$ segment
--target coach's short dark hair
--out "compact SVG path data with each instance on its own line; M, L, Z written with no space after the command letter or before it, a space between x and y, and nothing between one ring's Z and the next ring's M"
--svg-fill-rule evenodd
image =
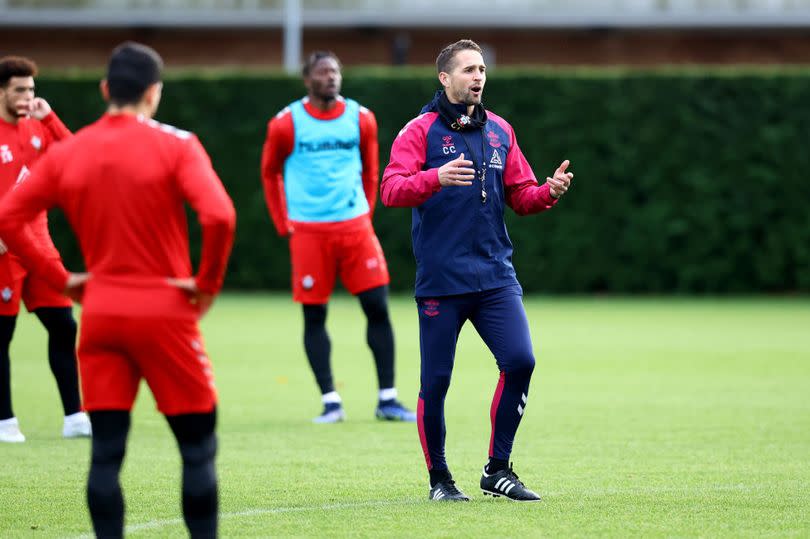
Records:
M304 64L302 70L302 75L307 78L310 74L316 63L325 58L331 58L335 60L339 68L342 68L342 64L336 54L330 51L316 51L311 53Z
M114 49L109 61L107 73L107 81L111 103L119 106L135 104L139 102L147 88L153 84L160 81L163 62L159 54L153 48L134 42L125 42Z
M469 39L462 39L445 47L438 55L436 61L437 73L445 72L448 73L453 69L453 59L458 52L465 50L472 50L483 54L481 47L475 42Z
M28 58L16 56L7 56L0 59L0 87L5 88L12 77L32 77L37 75L38 69L35 63Z

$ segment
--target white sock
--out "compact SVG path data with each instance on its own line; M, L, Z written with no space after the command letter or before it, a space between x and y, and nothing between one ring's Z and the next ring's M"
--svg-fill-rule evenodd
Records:
M382 389L379 390L379 401L386 401L396 399L398 395L397 389L394 387L390 388Z
M322 404L339 403L343 402L340 396L335 390L330 392L322 395Z
M14 425L18 425L18 421L16 417L11 417L11 418L0 420L0 426Z
M68 422L75 421L82 419L86 414L85 413L80 411L73 414L67 415L66 415L64 419Z

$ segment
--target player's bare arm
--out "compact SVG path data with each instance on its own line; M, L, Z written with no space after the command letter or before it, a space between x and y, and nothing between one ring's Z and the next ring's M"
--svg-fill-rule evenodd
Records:
M550 195L554 198L559 198L566 193L569 188L574 175L570 172L566 172L567 168L570 164L570 160L564 160L555 172L553 177L547 177L546 180L549 185Z
M459 157L445 164L438 169L438 176L440 184L444 187L451 186L470 186L475 176L475 170L469 167L473 164L470 160L465 160L463 152Z

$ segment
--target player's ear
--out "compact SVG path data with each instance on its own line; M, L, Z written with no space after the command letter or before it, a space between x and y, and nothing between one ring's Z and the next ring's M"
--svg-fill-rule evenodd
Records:
M109 88L108 83L106 79L102 79L99 84L100 92L105 102L109 102L110 100Z
M148 106L152 114L156 112L160 102L162 95L162 82L158 81L147 88L144 94L144 100Z
M439 80L443 87L448 88L450 87L450 76L448 73L444 72L440 72L438 76Z
M156 106L160 101L162 97L162 81L157 81L159 82L154 83L150 89L153 93L152 98Z

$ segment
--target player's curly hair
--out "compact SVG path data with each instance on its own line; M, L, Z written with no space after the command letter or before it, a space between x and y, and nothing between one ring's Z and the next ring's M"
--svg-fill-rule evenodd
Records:
M342 68L342 64L336 54L331 51L316 51L311 53L304 64L302 70L303 77L308 77L317 62L325 58L333 58L337 63L339 68Z
M436 60L437 73L443 72L448 73L454 68L453 61L456 54L464 50L472 50L483 54L481 47L475 42L469 39L462 39L454 43L447 45L439 54Z
M38 73L38 69L36 63L27 58L18 56L7 56L0 59L0 87L5 88L12 77L35 77Z

